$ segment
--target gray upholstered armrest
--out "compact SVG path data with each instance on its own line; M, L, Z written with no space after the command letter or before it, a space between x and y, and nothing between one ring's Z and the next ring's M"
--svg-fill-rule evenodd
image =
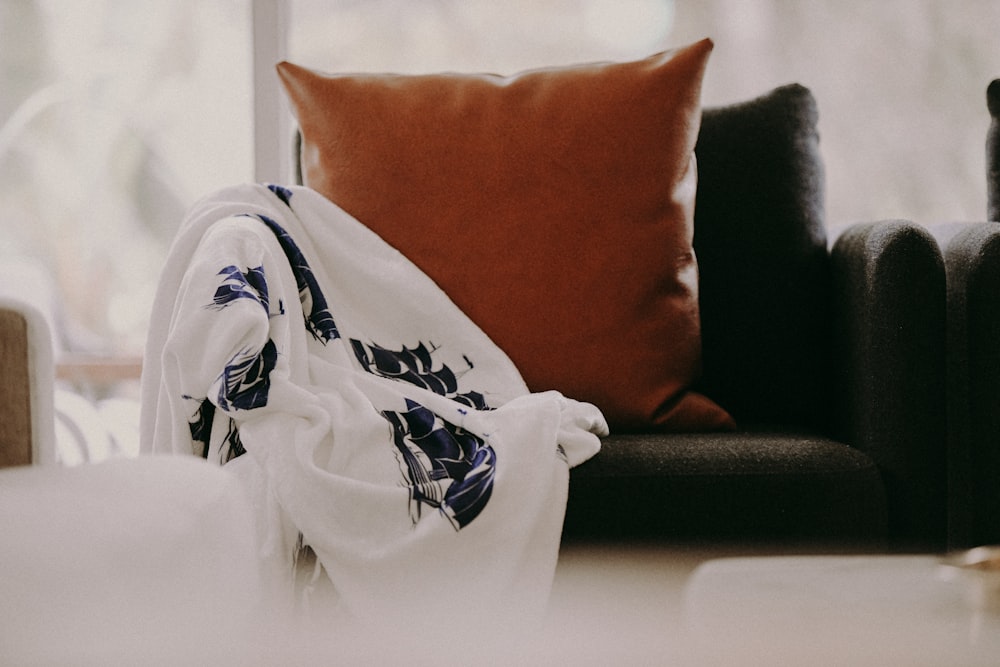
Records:
M848 229L839 237L832 250L832 282L837 329L834 333L835 396L841 421L837 426L842 438L871 455L883 473L889 502L890 532L898 544L940 549L945 543L947 512L945 369L945 272L940 252L932 235L910 222L894 221L859 224Z
M948 331L947 336L950 516L949 538L952 546L963 547L1000 541L1000 495L996 490L1000 471L1000 323L1000 223L957 223L932 229L940 244L946 264L947 284Z

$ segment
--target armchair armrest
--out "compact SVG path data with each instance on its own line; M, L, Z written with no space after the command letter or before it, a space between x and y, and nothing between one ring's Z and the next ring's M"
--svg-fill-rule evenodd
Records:
M1000 322L1000 224L992 223L960 223L935 227L933 231L942 249L946 266L948 326L947 335L947 364L949 463L949 547L962 548L1000 541L1000 495L996 491L1000 475Z
M0 467L32 464L39 465L54 463L55 458L54 402L53 395L53 355L50 330L44 314L32 305L18 299L0 297L0 370L3 374L3 381L0 385Z
M945 274L942 256L932 235L906 220L858 224L847 229L833 245L831 260L835 331L833 348L836 413L840 419L838 436L872 456L882 472L887 492L890 537L901 548L943 549L947 530L947 469L945 379Z

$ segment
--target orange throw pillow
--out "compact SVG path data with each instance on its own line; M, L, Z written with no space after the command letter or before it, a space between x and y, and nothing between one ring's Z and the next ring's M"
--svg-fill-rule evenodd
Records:
M325 75L285 62L277 68L301 128L304 182L360 220L419 266L510 356L533 391L555 389L572 398L593 402L604 411L613 429L703 430L732 427L730 416L710 400L687 390L701 370L697 264L692 249L693 217L697 173L693 152L701 118L700 85L713 43L707 40L637 61L533 70L509 77L481 74L401 75Z

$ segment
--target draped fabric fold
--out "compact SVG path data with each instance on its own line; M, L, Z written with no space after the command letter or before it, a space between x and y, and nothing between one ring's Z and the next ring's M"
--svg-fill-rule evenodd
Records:
M341 618L445 627L472 611L484 619L527 618L543 609L552 583L566 501L569 467L594 456L608 427L599 409L552 392L530 394L510 359L405 257L334 204L307 188L249 185L222 190L198 203L185 219L169 255L154 302L143 374L142 450L197 455L231 468L243 480L258 523L259 557L278 600L292 608L302 605L307 591L322 591L322 603ZM487 249L471 248L457 261L472 262Z

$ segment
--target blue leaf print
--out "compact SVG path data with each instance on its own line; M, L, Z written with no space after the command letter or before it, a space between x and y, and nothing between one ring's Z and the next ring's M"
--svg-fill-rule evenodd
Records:
M259 214L254 216L266 224L275 235L289 263L296 280L307 330L319 341L325 345L331 340L341 338L326 300L312 270L300 249L288 233L271 218Z
M491 495L495 475L496 453L481 438L443 419L415 401L406 398L407 411L403 413L388 411L380 412L393 428L394 443L403 462L410 492L411 515L415 523L419 519L423 505L435 507L459 530L475 519L487 504ZM433 354L438 347L421 342L414 348L403 347L397 351L351 339L352 350L364 370L375 375L411 384L450 398L470 408L481 410L490 410L483 394L474 391L459 393L457 374L446 364L434 367ZM462 355L469 369L474 367L470 359Z
M244 272L232 264L223 268L217 275L224 276L224 280L216 290L211 306L218 309L222 309L239 299L249 299L259 303L267 312L269 308L269 302L268 289L263 266L248 269Z
M194 400L198 402L198 408L189 421L189 428L193 442L201 444L201 457L207 459L211 448L211 438L216 415L216 407L208 398L198 399L186 395L182 397L187 400ZM228 423L227 432L220 450L220 464L224 464L233 459L245 453L236 423L231 419L223 417Z
M223 447L220 453L220 464L224 464L244 454L246 451L241 441L238 427L235 421L228 419L228 431L224 441L225 447Z
M286 206L291 207L291 198L293 193L287 188L274 184L268 184L268 189L278 197Z
M233 357L220 376L221 382L217 404L224 410L229 411L233 409L249 410L266 406L270 384L270 372L275 368L277 357L277 348L270 338L259 352L244 350Z
M421 341L416 348L403 347L397 351L388 349L374 343L366 344L356 339L350 339L351 347L362 368L372 374L405 382L451 398L477 410L490 410L482 393L476 392L458 393L458 375L448 366L443 364L435 369L432 355L437 349L432 342L429 346ZM468 357L463 356L469 370L474 367Z
M189 421L189 425L192 441L202 445L202 457L207 459L210 445L210 440L215 414L215 405L207 399L200 399L197 410ZM185 399L192 399L188 396L184 396Z
M458 531L473 521L483 510L491 497L496 470L496 452L480 438L442 419L417 402L406 399L407 411L402 413L388 411L380 413L393 427L394 442L403 462L409 483L412 519L417 522L423 505L437 508Z

